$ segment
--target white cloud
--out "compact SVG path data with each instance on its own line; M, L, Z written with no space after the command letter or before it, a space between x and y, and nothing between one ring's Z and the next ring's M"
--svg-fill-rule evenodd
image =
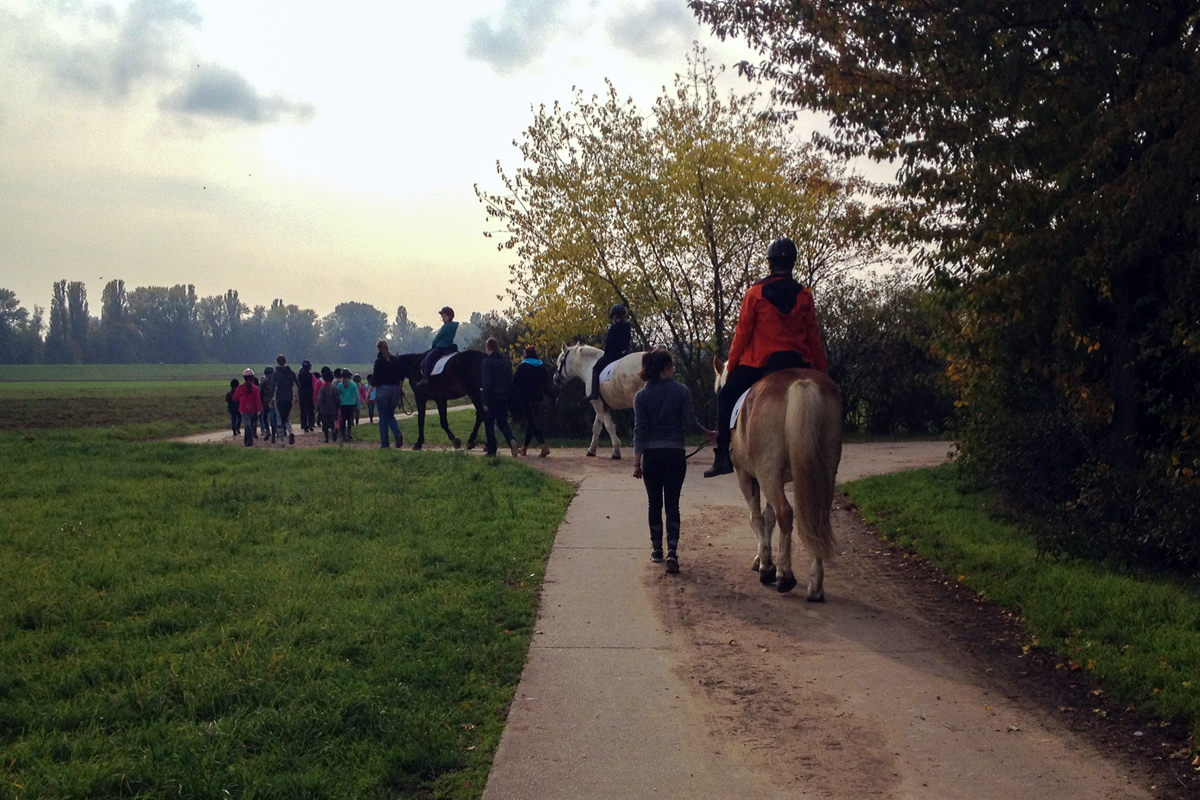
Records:
M161 105L164 109L202 117L230 119L252 124L274 123L286 118L299 122L307 122L315 116L316 110L312 104L294 102L277 95L267 97L260 94L248 80L236 71L217 65L211 65L197 70L187 82L163 98Z
M262 96L244 76L229 67L196 65L194 38L202 23L202 15L194 0L133 0L121 11L106 3L72 1L35 4L22 13L0 9L0 58L17 59L38 67L53 88L97 97L113 104L136 103L145 99L146 93L163 95L158 107L166 111L236 120L251 124L266 124L285 120L303 122L313 118L315 107L276 96Z
M467 30L466 53L468 57L489 64L496 73L503 75L511 74L529 65L544 53L549 44L563 33L565 10L570 0L506 0L498 25L494 26L482 18L473 20Z
M687 49L689 42L699 37L700 31L699 24L683 0L653 0L650 4L639 7L629 7L610 16L606 22L605 28L611 42L616 46L640 58L657 59L676 56Z

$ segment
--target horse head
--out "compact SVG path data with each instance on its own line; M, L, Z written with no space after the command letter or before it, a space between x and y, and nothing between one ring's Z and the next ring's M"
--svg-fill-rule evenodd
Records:
M556 368L553 378L553 382L556 388L561 390L564 384L575 375L568 373L568 363L573 348L563 343L561 352L557 360Z

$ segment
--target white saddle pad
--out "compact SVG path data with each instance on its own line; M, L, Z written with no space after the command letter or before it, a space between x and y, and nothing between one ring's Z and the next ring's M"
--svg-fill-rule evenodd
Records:
M730 429L735 428L744 402L750 390L748 390L742 394L736 402L731 413L730 424Z
M619 361L614 361L606 366L601 372L599 379L600 383L605 383L611 380L618 362Z
M449 360L453 358L458 353L452 353L442 357L436 361L430 373L430 376L435 376L441 374Z

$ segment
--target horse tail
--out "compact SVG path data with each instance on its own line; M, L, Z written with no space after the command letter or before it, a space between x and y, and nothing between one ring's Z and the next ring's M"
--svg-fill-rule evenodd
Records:
M831 516L837 470L840 462L842 441L841 397L837 385L821 375L821 379L806 377L794 381L788 389L785 423L789 463L793 481L793 494L796 529L806 551L815 559L830 559L835 551Z

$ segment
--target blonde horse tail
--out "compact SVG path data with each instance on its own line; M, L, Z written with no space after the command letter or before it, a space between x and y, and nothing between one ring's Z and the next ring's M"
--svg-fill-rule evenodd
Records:
M787 392L786 423L787 448L792 477L796 529L806 551L813 559L829 559L835 550L831 516L837 470L840 462L842 441L841 397L837 386L827 379L802 378L792 383Z

